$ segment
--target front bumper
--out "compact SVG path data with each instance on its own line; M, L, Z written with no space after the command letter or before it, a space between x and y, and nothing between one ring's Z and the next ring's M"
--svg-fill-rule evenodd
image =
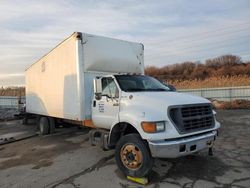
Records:
M178 139L172 140L173 139L160 142L158 142L148 141L149 146L151 153L152 157L165 158L176 158L182 156L188 155L202 150L207 148L212 147L213 143L215 140L217 135L217 131L213 131L206 133Z

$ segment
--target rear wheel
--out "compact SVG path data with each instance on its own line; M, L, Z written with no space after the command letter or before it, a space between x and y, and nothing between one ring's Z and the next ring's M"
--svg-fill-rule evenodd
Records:
M27 125L28 121L27 117L24 117L22 120L22 125Z
M154 161L150 154L147 142L141 139L140 135L136 134L129 134L124 136L118 141L118 142L116 146L115 155L116 161L119 168L126 176L141 177L143 177L147 175L152 168L153 166Z
M53 117L49 117L49 134L51 134L55 133L55 119Z
M49 134L49 119L46 117L41 117L39 123L39 128L40 132L42 135L46 135Z

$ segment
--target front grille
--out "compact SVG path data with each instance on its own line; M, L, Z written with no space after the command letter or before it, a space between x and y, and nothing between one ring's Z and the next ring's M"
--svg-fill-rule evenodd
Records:
M208 129L214 127L214 120L212 110L212 108L210 104L197 104L195 105L186 105L170 107L169 114L171 119L174 123L176 127L181 134L193 132Z

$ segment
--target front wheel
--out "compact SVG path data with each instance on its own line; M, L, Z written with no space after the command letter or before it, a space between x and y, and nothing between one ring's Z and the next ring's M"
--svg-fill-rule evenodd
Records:
M141 139L140 135L136 134L130 134L123 136L118 142L115 151L115 156L117 164L119 168L126 176L141 177L145 177L153 167L154 161L151 155L146 141Z

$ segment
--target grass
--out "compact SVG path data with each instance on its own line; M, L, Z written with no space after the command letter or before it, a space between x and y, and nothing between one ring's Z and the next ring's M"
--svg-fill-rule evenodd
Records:
M0 88L0 96L25 96L25 88L23 87L13 87L3 88L4 87Z
M167 82L173 85L178 89L191 89L206 88L225 87L245 86L250 86L250 76L240 75L238 76L225 76L217 77L219 76L213 77L211 77L204 80L195 79L193 80L167 80Z

